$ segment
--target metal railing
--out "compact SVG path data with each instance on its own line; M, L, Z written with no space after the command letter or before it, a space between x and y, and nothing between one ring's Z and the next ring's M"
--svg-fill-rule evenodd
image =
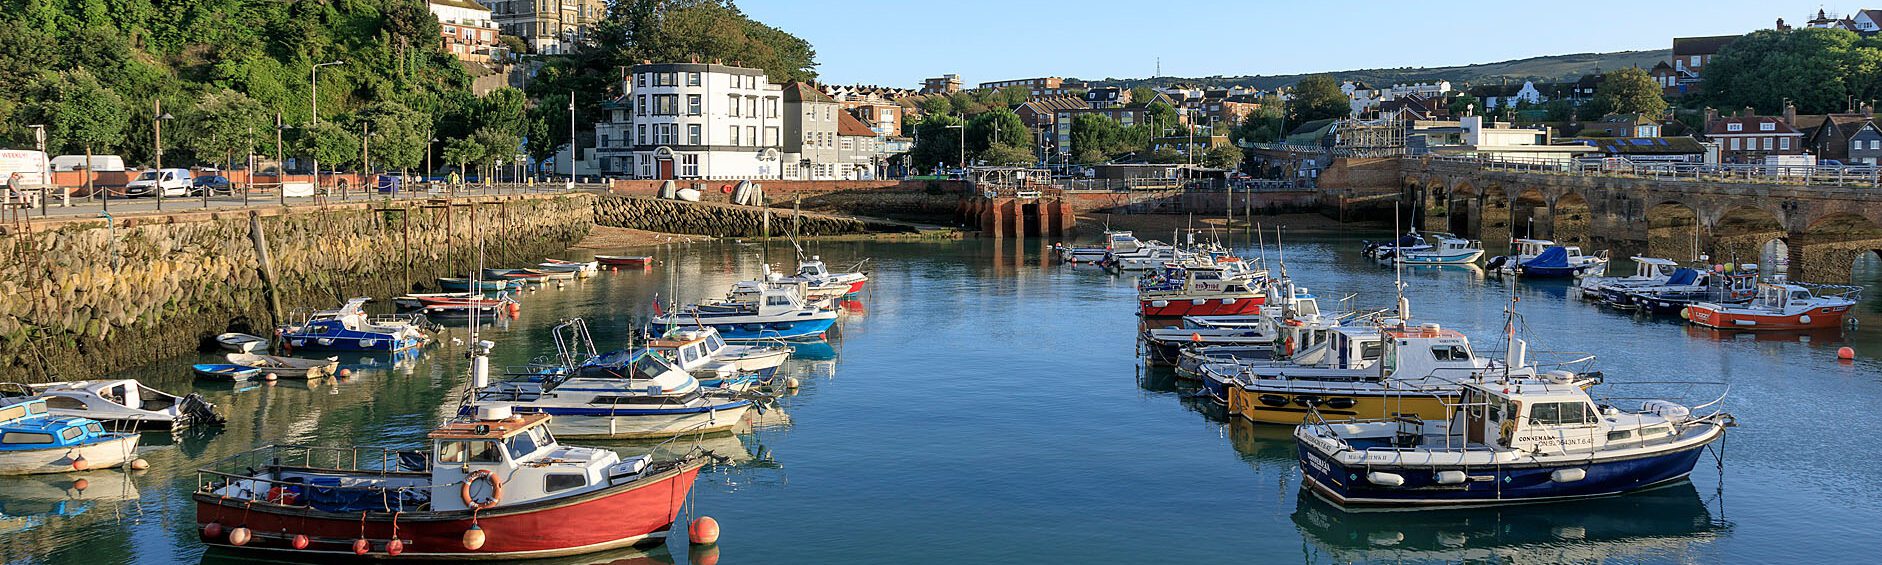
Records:
M1705 182L1774 184L1800 186L1882 187L1882 167L1866 165L1783 165L1761 164L1715 164L1661 161L1640 161L1618 158L1586 159L1549 159L1512 157L1428 156L1427 162L1440 168L1609 177L1648 179L1666 181L1686 180Z

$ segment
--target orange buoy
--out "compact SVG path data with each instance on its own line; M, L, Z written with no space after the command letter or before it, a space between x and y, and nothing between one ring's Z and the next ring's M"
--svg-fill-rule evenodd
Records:
M1837 353L1837 358L1840 360L1852 360L1856 357L1853 348L1846 346L1838 348Z
M393 538L386 543L385 550L389 556L396 556L403 552L403 541L396 538Z
M89 469L89 463L82 454L75 456L71 464L71 466L76 470L82 471Z
M229 536L229 543L236 546L243 546L251 540L252 536L252 532L244 526L239 526L230 531Z
M715 545L707 546L695 546L689 552L689 562L695 565L717 565L720 558L720 549Z
M338 375L341 377L350 377L352 374L351 370L346 368L339 369Z
M468 550L474 551L480 549L485 543L486 539L486 535L479 525L473 523L465 532L462 537L462 544Z
M214 539L220 537L222 532L222 526L217 522L213 521L204 525L201 530L201 534L204 539Z
M278 380L278 374L271 372L264 375L264 380L271 382Z
M1190 337L1192 342L1202 342L1203 338L1200 336L1199 332L1193 332Z
M303 550L310 546L310 539L304 534L295 534L291 539L291 546L297 550Z
M706 516L701 516L690 523L688 532L691 543L698 544L714 544L719 539L720 529L717 523L713 518Z
M141 458L133 459L129 464L133 470L147 470L150 466L148 461Z
M84 478L80 478L73 481L72 488L78 491L82 492L89 487L89 481Z
M352 545L353 552L357 555L365 555L371 551L371 543L366 538L360 538L355 540Z

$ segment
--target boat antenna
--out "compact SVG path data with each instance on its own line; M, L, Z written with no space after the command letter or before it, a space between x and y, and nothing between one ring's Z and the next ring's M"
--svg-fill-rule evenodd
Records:
M1257 235L1258 252L1264 268L1266 264L1265 241L1265 227L1260 225L1257 221L1256 237Z
M1395 238L1392 260L1394 269L1397 315L1401 329L1409 322L1410 310L1408 301L1404 295L1405 285L1402 278L1403 264L1399 257L1400 251ZM1400 227L1400 206L1394 205L1394 233L1397 234Z
M1285 248L1282 242L1282 231L1285 226L1277 226L1276 230L1277 238L1277 244L1278 264L1281 276L1284 280L1288 278L1285 262ZM1287 298L1291 300L1291 295Z

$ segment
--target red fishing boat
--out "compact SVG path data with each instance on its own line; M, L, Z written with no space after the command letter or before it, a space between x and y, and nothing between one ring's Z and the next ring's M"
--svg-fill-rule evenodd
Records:
M1140 314L1145 317L1215 316L1257 314L1266 297L1260 286L1266 277L1265 271L1250 270L1240 261L1198 261L1174 264L1145 277L1139 285Z
M481 407L477 415L449 421L431 433L430 451L397 451L385 448L268 446L234 456L198 472L198 487L193 495L201 539L211 545L331 559L339 555L365 555L376 558L468 560L552 557L660 543L672 526L705 459L696 455L658 463L648 455L621 460L612 450L559 445L549 432L547 414L512 415L506 407Z
M644 267L649 266L653 258L652 256L624 256L596 255L595 259L600 265L620 267L624 266L629 267Z
M1765 283L1760 285L1757 297L1747 303L1737 304L1695 303L1687 307L1683 313L1691 323L1709 328L1747 330L1803 330L1841 327L1846 314L1860 298L1861 287Z

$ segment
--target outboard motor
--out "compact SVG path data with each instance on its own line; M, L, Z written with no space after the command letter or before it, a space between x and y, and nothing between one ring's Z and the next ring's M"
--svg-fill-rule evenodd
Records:
M1488 270L1496 270L1503 266L1508 260L1507 256L1495 256L1488 261L1486 265Z
M205 400L198 393L191 393L179 400L179 412L182 418L192 426L207 425L220 426L226 423L226 419L214 411L214 405Z

